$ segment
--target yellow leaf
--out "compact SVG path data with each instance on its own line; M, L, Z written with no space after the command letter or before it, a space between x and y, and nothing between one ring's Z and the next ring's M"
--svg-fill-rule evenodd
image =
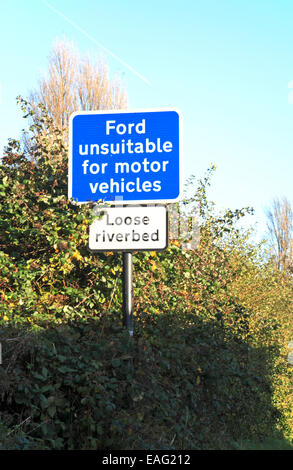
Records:
M7 322L8 320L9 322L9 319L5 314L3 317L3 320Z
M72 257L77 260L83 259L82 258L82 257L78 250L76 250L73 254L73 256Z

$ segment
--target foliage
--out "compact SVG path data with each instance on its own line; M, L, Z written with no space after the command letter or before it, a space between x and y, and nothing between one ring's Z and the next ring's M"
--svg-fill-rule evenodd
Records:
M267 210L267 216L268 222L267 222L269 238L273 257L275 264L278 269L292 273L293 241L292 242L293 226L293 211L290 203L287 198L283 197L283 199L275 198L272 203L272 207Z
M283 439L273 439L273 438L265 441L259 442L243 442L235 443L235 449L238 450L293 450L293 446L287 440Z
M50 117L54 118L54 122L60 129L67 128L70 116L73 112L83 110L123 109L127 108L127 96L125 91L121 85L121 80L117 77L113 79L109 77L109 70L106 62L101 60L97 62L93 62L87 57L81 57L77 49L70 43L66 40L57 40L54 45L50 54L48 64L48 71L47 75L40 78L37 89L32 92L30 98L37 117L42 114L38 112L38 103L42 103ZM35 114L32 120L36 123Z
M192 182L193 194L183 201L182 208L186 213L196 205L200 206L201 236L199 247L188 251L182 250L181 240L171 240L168 251L134 253L134 338L130 338L122 326L121 255L111 253L95 255L88 251L88 227L93 218L91 205L78 207L67 200L67 150L63 134L43 110L31 128L31 143L24 151L18 141L10 140L0 167L0 327L0 340L3 351L3 363L0 367L1 420L0 439L2 448L97 449L214 449L235 448L235 442L262 441L269 437L293 439L292 372L286 362L286 346L292 332L292 280L274 269L262 247L253 244L237 226L237 221L251 210L247 208L216 214L207 197L212 167L201 181ZM19 100L30 118L33 111L25 101ZM46 133L38 133L38 126L47 129Z

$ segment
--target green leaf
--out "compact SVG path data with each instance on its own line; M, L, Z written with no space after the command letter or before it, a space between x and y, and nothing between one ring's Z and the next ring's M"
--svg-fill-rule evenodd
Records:
M112 366L115 367L113 368L120 367L121 363L120 359L119 359L116 358L112 359Z

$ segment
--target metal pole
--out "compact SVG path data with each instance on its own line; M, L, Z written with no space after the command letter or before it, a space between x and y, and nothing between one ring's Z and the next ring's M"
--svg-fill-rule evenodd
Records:
M130 336L133 336L133 304L132 295L133 291L132 286L132 275L133 267L132 252L123 252L123 305L124 321L124 325L128 330Z

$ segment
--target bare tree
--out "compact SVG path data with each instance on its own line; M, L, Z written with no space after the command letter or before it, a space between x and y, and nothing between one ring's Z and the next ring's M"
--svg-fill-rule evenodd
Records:
M267 223L273 255L276 261L277 269L293 271L293 211L290 203L285 196L281 199L275 198L272 203L271 208L266 211L268 221Z
M30 98L30 102L36 105L41 102L46 110L49 116L53 118L55 125L61 129L67 128L70 115L75 111L82 110L123 109L127 108L127 96L125 91L122 87L119 78L110 80L107 64L101 61L92 62L89 57L81 58L78 52L71 43L65 40L61 41L57 40L49 57L49 66L48 75L40 78L38 88L31 93Z

